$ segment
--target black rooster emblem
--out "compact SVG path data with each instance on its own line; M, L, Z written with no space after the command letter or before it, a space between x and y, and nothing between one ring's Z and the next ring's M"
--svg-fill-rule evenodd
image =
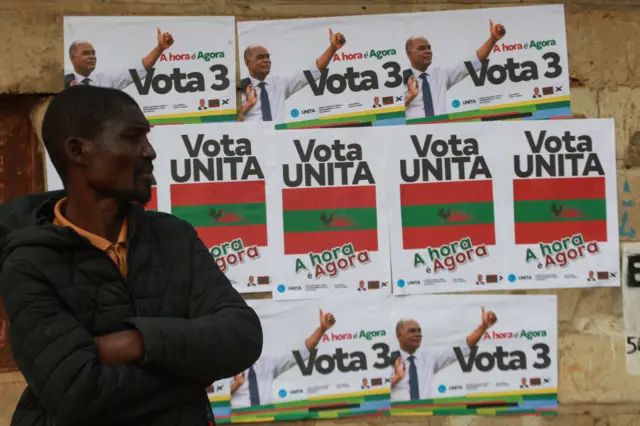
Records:
M210 209L209 216L215 220L216 221L218 221L222 215L222 213L223 209L221 208L218 210L214 209Z
M326 227L329 227L333 220L333 213L332 213L327 217L325 213L323 211L320 216L321 221L325 224Z
M563 204L559 204L559 209L554 202L551 206L551 211L556 217L560 215L562 213L563 209Z
M446 221L448 220L451 215L451 208L448 208L445 213L445 211L443 208L439 208L438 211L438 215Z

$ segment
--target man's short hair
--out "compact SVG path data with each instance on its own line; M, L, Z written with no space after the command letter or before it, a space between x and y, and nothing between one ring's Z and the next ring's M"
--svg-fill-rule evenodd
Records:
M116 89L82 85L75 85L56 95L47 108L42 125L42 134L43 142L53 165L66 187L66 178L65 142L70 138L75 137L91 140L97 139L103 131L106 123L118 115L125 106L132 106L139 107L135 100L127 94Z
M408 54L412 49L414 40L421 38L425 38L421 36L412 36L406 40L405 47L406 53Z
M74 40L69 47L69 56L72 57L76 54L77 48L77 44L81 43L85 43L90 44L89 42L81 40Z
M244 51L244 60L246 61L249 59L254 48L259 47L259 45L249 45Z

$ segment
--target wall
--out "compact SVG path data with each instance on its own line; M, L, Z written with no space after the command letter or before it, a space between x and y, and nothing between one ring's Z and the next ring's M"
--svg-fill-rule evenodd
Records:
M124 14L153 15L234 15L241 19L258 19L424 11L454 8L491 7L535 3L528 0L511 3L495 0L422 1L416 0L375 0L358 2L351 0L318 0L314 2L290 0L1 0L0 5L0 25L7 40L0 69L0 93L52 93L62 89L62 15L120 15ZM640 424L640 378L626 374L624 322L622 318L620 289L559 290L560 366L559 400L561 416L557 418L428 418L330 421L316 422L321 426L368 424L459 425L543 425L628 426ZM640 128L640 0L567 0L566 15L572 83L572 104L575 113L589 118L616 117L619 188L620 199L640 201ZM0 374L0 425L8 424L9 418L23 385L19 373ZM626 214L621 241L640 240L640 212L628 207L620 207L620 217ZM7 125L5 117L0 114L0 148ZM0 166L7 163L9 156L0 150ZM624 182L628 182L631 193L622 193ZM34 110L34 123L39 121L41 110ZM37 188L25 184L24 191ZM39 166L21 172L37 171Z

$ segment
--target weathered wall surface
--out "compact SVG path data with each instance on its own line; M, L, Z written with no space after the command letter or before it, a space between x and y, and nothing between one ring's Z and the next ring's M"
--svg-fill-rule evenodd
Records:
M423 11L458 8L491 7L542 3L529 1L473 0L372 0L368 1L336 0L301 1L296 0L0 0L0 25L4 39L4 48L0 65L0 93L29 94L46 94L61 90L63 69L62 20L63 15L235 15L241 20ZM427 418L306 422L297 426L384 424L496 426L510 425L617 426L640 425L640 377L626 374L625 334L620 291L616 289L556 290L559 297L560 363L559 397L561 405L561 416L557 418ZM622 207L622 200L633 200L635 206L640 200L640 0L567 0L565 8L572 82L572 105L575 113L590 118L615 117L618 160L619 209L622 241L640 240L640 211L634 207ZM19 373L0 374L0 425L7 425L16 401L24 385ZM23 190L36 189L43 176L29 175L30 183ZM0 136L7 130L8 122L0 109ZM0 165L7 166L0 139ZM626 181L632 192L622 193Z

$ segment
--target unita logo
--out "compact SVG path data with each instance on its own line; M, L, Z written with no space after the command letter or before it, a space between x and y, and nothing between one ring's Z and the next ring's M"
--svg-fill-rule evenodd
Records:
M298 109L292 109L290 115L294 118L298 117L300 113Z
M461 104L459 100L455 100L452 102L452 106L455 108L459 108Z
M405 285L405 281L401 279L397 282L398 287L403 288Z
M278 285L277 289L279 293L284 293L286 290L286 288L284 284L279 284L281 285Z
M438 391L441 393L445 393L447 388L446 387L445 385L441 384L440 386L439 384Z
M284 389L280 389L282 390L279 390L278 394L280 398L285 398L287 395L287 391Z
M510 274L508 277L509 282L513 283L514 282L516 281L516 275L514 274Z

